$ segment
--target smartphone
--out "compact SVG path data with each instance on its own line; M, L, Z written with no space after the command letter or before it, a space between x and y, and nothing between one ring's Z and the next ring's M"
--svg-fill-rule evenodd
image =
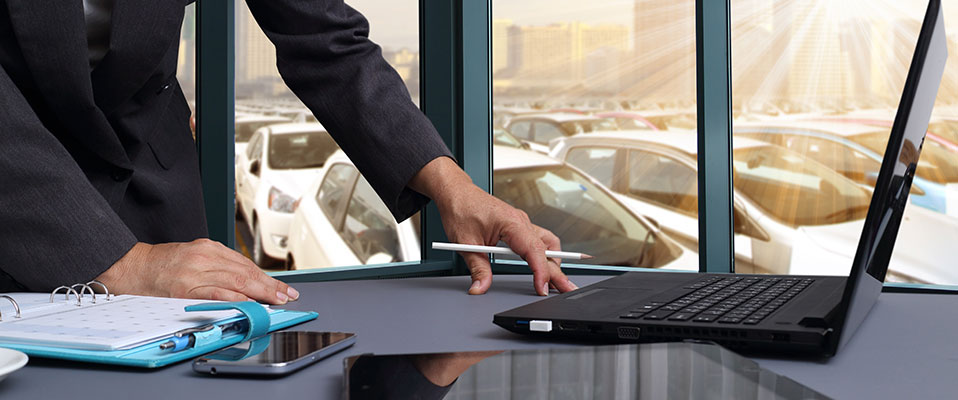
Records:
M355 344L356 337L355 333L298 331L283 331L274 333L226 348L197 359L192 365L195 372L210 374L282 375L288 374L345 349Z

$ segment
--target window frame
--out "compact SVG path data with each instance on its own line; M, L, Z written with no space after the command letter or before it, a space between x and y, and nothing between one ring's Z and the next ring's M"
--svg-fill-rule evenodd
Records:
M480 188L491 192L493 127L492 118L492 55L491 46L492 0L419 0L421 108L433 123L459 163ZM734 273L733 222L731 71L731 1L695 0L696 49L696 91L698 143L699 255L701 272ZM235 21L222 15L234 15L235 2L196 2L197 124L197 141L210 237L235 248L234 199L234 97ZM286 282L296 282L468 274L463 261L453 253L432 250L426 243L446 240L436 205L428 204L422 213L422 261L273 273ZM886 291L905 292L958 293L958 286L886 283ZM605 275L637 270L633 268L564 264L568 274ZM529 273L527 268L515 262L502 260L493 264L496 273Z

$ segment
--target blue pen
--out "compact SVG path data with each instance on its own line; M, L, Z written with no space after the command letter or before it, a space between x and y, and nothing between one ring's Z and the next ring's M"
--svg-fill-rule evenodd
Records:
M216 327L212 323L198 327L185 329L177 332L167 341L160 345L160 350L167 350L171 349L174 353L194 346L196 340L195 333L210 331ZM245 321L236 321L231 323L220 325L220 329L224 334L232 331L241 329Z

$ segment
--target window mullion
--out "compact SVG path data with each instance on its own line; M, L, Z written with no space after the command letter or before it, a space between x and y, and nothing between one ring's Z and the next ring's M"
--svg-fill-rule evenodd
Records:
M730 28L730 0L696 0L696 58L698 155L699 239L699 254L700 272L734 272L733 224L732 209L733 201L732 168L731 67Z
M234 20L234 1L204 1L197 3L197 16L196 21L197 43L195 56L198 76L196 87L197 143L199 154L205 207L210 238L231 247L235 247L234 178Z

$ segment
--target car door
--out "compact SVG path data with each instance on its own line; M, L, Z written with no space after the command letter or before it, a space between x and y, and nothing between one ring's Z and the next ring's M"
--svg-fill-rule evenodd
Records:
M698 226L697 175L694 169L674 158L647 149L628 149L624 171L627 176L615 189L623 196L623 201L630 205L635 211L656 221L661 229L684 245L692 249L697 249Z
M361 263L351 249L343 240L339 233L342 228L345 217L345 211L359 174L355 167L349 164L340 162L330 166L313 200L317 203L321 214L311 218L309 223L312 228L314 247L315 251L308 262L313 265L328 266L357 265Z
M389 210L367 181L360 176L350 198L345 214L340 234L343 240L352 250L360 264L380 264L402 260L402 249L400 245L396 224Z

